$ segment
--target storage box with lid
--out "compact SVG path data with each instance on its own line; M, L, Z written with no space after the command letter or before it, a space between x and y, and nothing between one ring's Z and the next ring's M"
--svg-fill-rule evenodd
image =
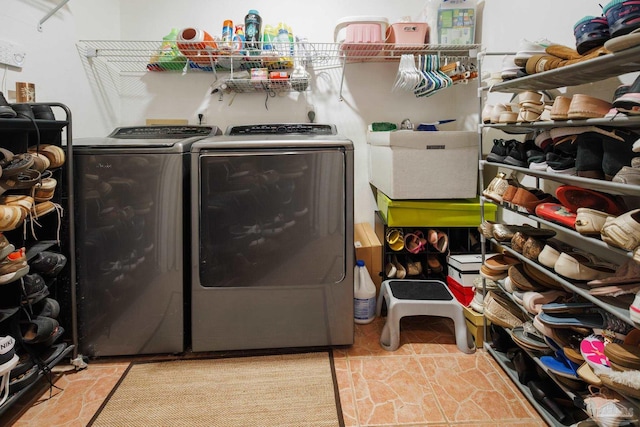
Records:
M367 139L369 150L369 181L393 200L412 199L460 199L477 197L478 159L478 134L472 131L426 131L396 130L394 131L367 131Z
M481 223L480 204L480 199L440 200L392 200L388 196L378 189L376 195L378 209L387 226L396 227L428 226L433 227L476 227ZM497 205L484 204L484 219L495 222L496 217Z
M458 283L465 287L473 287L475 279L480 277L480 268L482 265L482 254L460 254L458 255L451 255L447 257L448 271L448 276L452 277ZM494 254L487 254L486 257L492 256Z
M347 56L374 56L380 53L384 46L388 24L387 18L379 16L349 16L339 20L336 25L334 31L334 41L340 44L341 51Z
M399 49L413 47L421 47L429 43L429 26L424 22L398 22L390 25L387 31L387 42L393 45L392 48Z

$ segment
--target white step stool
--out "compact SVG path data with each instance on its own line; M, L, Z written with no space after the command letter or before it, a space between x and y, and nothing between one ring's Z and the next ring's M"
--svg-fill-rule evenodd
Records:
M385 350L394 351L399 347L400 335L400 321L402 317L420 315L447 317L454 321L456 343L460 351L470 354L475 352L476 347L466 325L462 305L456 300L451 292L443 282L436 280L386 280L381 285L379 297L377 301L377 316L381 314L383 299L387 304L387 319L382 331L380 343Z

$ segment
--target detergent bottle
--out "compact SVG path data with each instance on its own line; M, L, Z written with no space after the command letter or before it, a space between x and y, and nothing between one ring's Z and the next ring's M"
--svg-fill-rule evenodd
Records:
M277 35L277 30L271 25L268 24L264 26L263 35L263 43L262 50L273 50L273 42Z
M370 276L363 260L357 260L354 270L354 322L360 324L366 324L371 322L375 319L376 313L376 287Z
M245 43L247 51L253 51L260 50L261 40L261 30L262 20L257 10L251 9L245 17Z
M235 26L235 33L233 37L233 51L241 54L245 54L245 43L244 26L240 24Z
M169 34L163 37L163 42L161 46L157 61L161 69L166 70L181 70L184 66L186 62L186 58L181 54L177 46L176 42L179 32L177 28L172 28Z
M291 54L291 43L289 35L286 24L282 23L278 23L277 31L277 35L273 44L274 48L278 53L279 58L280 56L280 66L289 68L293 67L293 62Z

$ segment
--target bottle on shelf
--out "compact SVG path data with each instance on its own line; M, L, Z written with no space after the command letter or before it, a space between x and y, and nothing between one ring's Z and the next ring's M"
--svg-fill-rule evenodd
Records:
M245 41L246 49L252 54L258 54L261 47L261 30L262 20L257 10L251 9L245 17Z
M223 23L221 42L222 46L230 48L232 44L234 32L233 21L229 20L225 20Z
M161 69L166 70L180 70L184 68L187 59L181 54L177 46L176 41L178 37L178 28L172 28L169 34L163 37L163 41L158 58L158 63Z
M277 35L273 44L274 50L278 52L279 59L281 67L285 68L289 68L293 67L293 60L291 55L291 51L293 46L288 29L287 30L287 25L282 22L278 24L277 31Z
M245 39L244 26L241 24L235 26L235 32L233 38L233 51L241 54L245 54Z
M355 323L364 324L370 323L375 319L376 313L376 287L371 278L363 260L357 260L354 273L354 319Z
M269 51L273 49L273 43L276 38L277 34L277 29L271 25L268 24L264 26L262 41L262 50Z

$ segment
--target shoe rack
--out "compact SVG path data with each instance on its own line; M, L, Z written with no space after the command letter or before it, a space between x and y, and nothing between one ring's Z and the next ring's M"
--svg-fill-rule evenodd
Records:
M55 211L36 217L27 214L22 224L12 230L1 232L16 249L24 247L28 264L41 252L46 250L62 254L67 258L63 269L53 277L43 277L49 293L47 297L58 302L61 311L57 317L59 327L46 341L36 344L23 342L24 338L19 322L27 316L35 316L32 305L25 301L24 278L10 281L0 286L0 301L3 308L17 307L16 313L8 317L2 316L0 322L0 336L14 336L16 353L22 355L11 373L22 372L10 381L8 398L0 407L0 415L15 403L44 377L49 378L51 368L73 353L72 357L76 358L75 348L77 347L75 285L75 242L73 213L72 146L72 124L71 111L66 105L58 103L34 103L30 105L47 107L57 114L62 110L65 120L52 119L0 118L0 135L2 139L2 147L16 155L27 152L30 147L47 144L64 148L65 162L61 167L49 169L56 184L51 202L59 206ZM9 189L3 195L30 194L31 189L13 190ZM34 363L32 367L24 367L29 365L26 353Z
M407 273L405 279L432 279L446 281L447 271L447 255L480 253L480 234L476 227L440 227L423 224L413 226L389 227L378 210L375 216L375 231L378 238L383 244L382 281L399 276L388 277L386 267L388 263L396 261L401 265ZM407 244L410 239L406 238L411 234L422 236L428 240L415 254L408 250ZM428 239L430 229L438 233L441 241L447 239L447 248L442 252L436 246L429 244ZM400 248L398 246L389 244L387 236L392 230L403 235L404 244L401 249L395 251L392 247ZM413 274L409 274L410 266Z
M484 87L479 92L481 113L483 107L484 91L502 92L516 94L525 90L542 91L592 83L627 73L640 71L640 64L630 58L637 58L640 53L640 46L568 66L503 82L490 87ZM538 189L544 181L561 184L567 184L620 196L637 196L640 192L640 186L540 171L498 163L490 163L480 158L479 183L481 190L486 187L482 176L485 168L491 173L506 170L534 178ZM496 124L482 124L479 135L480 153L482 153L483 138L488 128L502 130L508 139L514 134L527 134L559 127L594 126L640 129L640 117L619 114L613 118L559 121L537 121L526 123ZM620 264L634 254L605 244L600 238L584 236L572 229L541 218L535 215L509 210L525 222L534 222L539 227L551 229L557 232L556 239L595 254L603 259ZM591 295L587 285L568 280L536 261L531 260L494 239L486 239L481 235L481 241L487 241L559 283L568 291L583 300L587 300L631 326L638 327L630 317L628 307ZM491 354L549 425L564 425L535 395L536 391L520 383L516 369L508 355L485 342L485 349ZM571 390L539 360L539 355L525 350L528 355L571 400L583 397ZM490 203L498 205L498 218L502 216L508 208L481 196L481 209L483 221L485 205ZM483 63L480 59L479 66L481 71ZM483 249L483 261L486 254ZM485 335L488 328L485 323Z

